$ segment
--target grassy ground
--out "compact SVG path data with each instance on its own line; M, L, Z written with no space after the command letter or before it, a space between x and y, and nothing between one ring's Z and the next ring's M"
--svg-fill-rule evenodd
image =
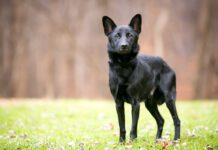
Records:
M142 150L147 149L190 149L188 150L203 149L213 147L213 149L218 149L218 101L208 102L202 102L198 101L192 102L177 102L178 111L182 124L182 129L181 142L174 144L168 140L173 138L173 123L169 113L164 104L159 107L162 114L165 119L165 122L163 134L164 140L159 143L154 143L154 138L156 131L156 124L154 120L145 108L143 102L141 105L138 133L138 139L132 143L127 142L122 145L118 144L118 127L117 118L113 101L86 101L88 100L74 101L67 100L59 101L44 101L40 100L34 101L8 101L0 100L0 149L55 149L59 150L70 149L98 149L102 150L123 149L127 150L134 149L138 149ZM130 106L126 104L126 117L128 140L131 120Z

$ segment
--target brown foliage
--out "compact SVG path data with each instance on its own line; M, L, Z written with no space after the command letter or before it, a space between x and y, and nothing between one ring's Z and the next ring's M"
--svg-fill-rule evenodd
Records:
M103 33L101 18L103 15L107 15L114 19L118 24L126 24L134 14L141 13L143 17L142 33L140 37L141 52L145 54L160 55L176 70L178 86L177 92L179 98L217 98L218 80L218 57L217 53L218 45L217 39L218 31L218 15L217 11L218 5L216 0L179 0L175 1L163 0L146 1L142 0L131 1L99 0L82 1L78 0L64 0L60 1L56 0L0 0L0 96L7 97L89 97L93 98L100 97L110 97L108 86L108 71L106 45L107 40Z

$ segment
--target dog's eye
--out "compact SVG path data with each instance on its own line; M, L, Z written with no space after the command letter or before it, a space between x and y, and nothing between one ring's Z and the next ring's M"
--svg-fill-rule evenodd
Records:
M118 32L116 35L115 33L115 38L120 38L121 36L120 32L119 34Z
M127 34L126 32L126 37L129 38L133 36L133 35L128 32Z

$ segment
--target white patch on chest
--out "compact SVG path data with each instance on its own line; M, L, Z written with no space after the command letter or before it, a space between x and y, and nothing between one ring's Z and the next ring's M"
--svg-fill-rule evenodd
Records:
M156 87L153 87L151 91L150 92L150 97L152 97L153 96L156 89Z

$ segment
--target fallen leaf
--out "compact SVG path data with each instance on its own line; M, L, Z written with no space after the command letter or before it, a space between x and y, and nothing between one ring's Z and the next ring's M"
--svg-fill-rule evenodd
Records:
M57 149L60 150L65 150L64 146L61 146Z
M109 147L105 147L104 150L111 150L113 149Z
M93 141L92 143L91 141L91 146L92 148L99 144L99 141Z
M22 133L21 132L20 137L25 138L29 135L26 133Z
M183 145L181 146L186 147L187 145L187 143L185 142L181 144Z
M79 142L78 146L79 144L79 150L84 150L85 149L85 145L84 142Z
M162 143L162 148L165 149L170 145L169 142L165 141Z
M186 134L188 137L192 137L196 136L195 130L189 131L191 130L187 130Z
M163 139L158 139L157 138L156 143L160 143L162 145L162 149L166 149L167 148L171 145L173 145L173 142L169 140Z
M15 134L15 131L13 130L9 130L8 133L11 134Z
M131 150L132 146L133 145L126 145L125 148L125 150Z
M170 140L170 136L168 135L164 135L161 137L165 140Z
M91 136L87 135L86 135L82 137L85 139L88 140L92 139L91 138Z
M175 149L176 150L180 150L180 145L179 144L175 144L174 150Z
M105 114L104 113L100 113L97 115L97 119L101 120L105 118Z
M205 148L205 150L213 150L213 147L208 144L207 144Z
M215 132L218 132L218 127L216 127Z
M145 128L145 133L147 133L149 131L154 129L154 126L150 124L148 124Z
M76 142L72 141L68 143L69 146L73 148L77 145L74 143Z
M113 134L113 136L119 136L119 132L117 131L116 130Z
M106 123L108 124L104 125L103 130L110 130L114 129L114 125L110 122L111 123Z
M16 137L16 135L10 135L6 137L9 139L17 138Z

